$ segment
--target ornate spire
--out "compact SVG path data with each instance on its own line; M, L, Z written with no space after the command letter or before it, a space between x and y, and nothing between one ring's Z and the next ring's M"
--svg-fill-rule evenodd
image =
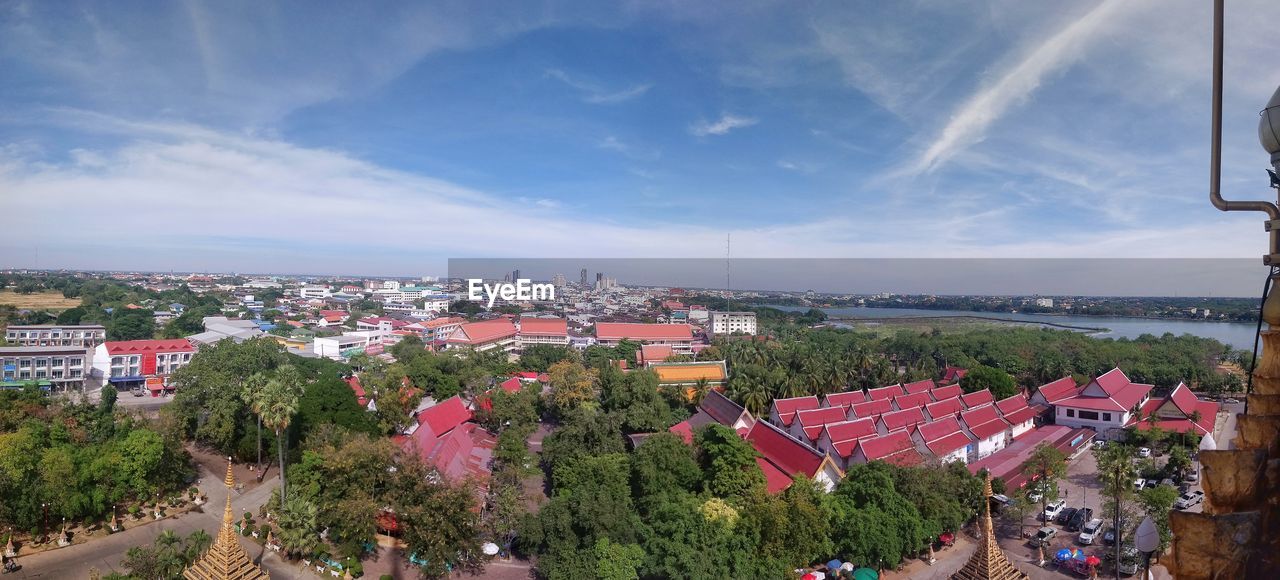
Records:
M234 520L231 502L231 495L235 482L229 457L227 473L224 481L227 487L227 497L222 526L211 548L182 573L186 580L269 580L269 575L255 565L241 546L233 526Z
M989 473L984 482L984 498L985 506L980 522L982 537L979 545L971 557L961 569L951 576L952 580L1025 580L1029 577L1012 565L999 547L995 537L990 510L990 501L993 494Z

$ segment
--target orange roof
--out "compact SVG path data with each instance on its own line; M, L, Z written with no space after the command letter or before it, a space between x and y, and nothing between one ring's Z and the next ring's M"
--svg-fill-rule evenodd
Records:
M652 368L658 375L661 383L692 383L704 378L711 383L725 380L725 369L721 363L677 363L675 364L655 364Z
M473 345L487 343L515 336L516 329L509 319L497 319L493 320L463 324L455 333L448 338L448 342Z
M113 341L104 343L108 352L112 355L142 353L158 353L194 351L195 347L186 338L181 339L151 340Z
M560 336L567 336L567 320L558 318L524 318L522 317L520 321L520 333L525 334L551 335Z
M690 325L684 324L656 324L634 323L602 323L595 324L595 333L598 340L615 340L630 339L642 341L648 340L692 341L692 329Z

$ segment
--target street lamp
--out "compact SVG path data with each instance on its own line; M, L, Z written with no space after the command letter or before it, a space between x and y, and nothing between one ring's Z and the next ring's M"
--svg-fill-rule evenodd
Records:
M1159 530L1152 518L1148 514L1135 530L1135 548L1144 553L1145 557L1144 576L1144 580L1150 577L1150 564L1152 556L1159 546L1160 542L1160 537Z

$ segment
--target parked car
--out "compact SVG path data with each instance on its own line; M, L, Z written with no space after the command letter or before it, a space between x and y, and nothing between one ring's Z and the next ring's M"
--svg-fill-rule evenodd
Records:
M1185 482L1194 484L1199 482L1198 469L1194 469L1189 470L1185 478Z
M1176 486L1173 480L1169 478L1166 478L1160 481L1160 485L1165 485L1171 487L1176 487Z
M1181 510L1185 510L1195 505L1203 502L1204 496L1204 491L1193 491L1195 492L1184 493L1175 503L1175 508Z
M1120 562L1118 566L1118 570L1121 574L1128 575L1133 575L1138 572L1139 556L1139 552L1132 546L1126 546L1122 551Z
M143 389L139 388L136 388L131 390L134 397L141 397L145 395L145 391Z
M1103 524L1102 520L1094 518L1084 524L1078 537L1078 543L1085 545L1092 545Z
M1238 404L1241 402L1240 401L1234 398L1228 398L1224 400L1224 403L1229 404Z
M1095 440L1093 443L1093 448L1098 449L1104 448L1106 444L1106 440Z
M1056 528L1046 526L1039 529L1039 530L1032 540L1032 544L1038 546L1048 545L1052 539L1056 536L1057 530Z
M1133 483L1135 492L1140 491L1145 487L1146 480L1142 478L1137 478L1139 479L1135 479Z
M1075 532L1080 531L1082 527L1092 519L1093 512L1091 508L1080 508L1074 513L1068 521L1066 526L1068 531Z
M1067 523L1074 515L1079 510L1076 508L1066 507L1056 516L1055 520L1058 524L1063 525Z
M1102 540L1105 545L1114 545L1116 537L1116 530L1114 527L1110 527L1103 533Z
M1060 513L1065 506L1065 500L1057 500L1046 505L1043 516L1043 520L1046 522L1052 522Z
M1147 447L1140 447L1138 451L1139 457L1146 458L1150 457L1152 453L1151 449Z
M1146 479L1144 487L1147 489L1151 489L1156 487L1159 483L1154 479Z

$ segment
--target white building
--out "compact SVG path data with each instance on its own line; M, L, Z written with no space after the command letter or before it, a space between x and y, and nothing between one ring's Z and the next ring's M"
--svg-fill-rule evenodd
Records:
M61 390L81 387L87 370L92 370L84 365L89 352L85 347L42 346L0 346L0 381L11 383L30 380L41 381L50 381L54 389Z
M757 333L756 313L752 312L711 312L711 333L717 335L722 335L738 333L752 335Z
M380 345L384 331L358 331L331 337L316 337L313 342L313 350L316 355L336 360L342 360L355 354L369 351L372 345Z
M301 286L298 291L300 297L304 299L321 298L327 298L333 295L329 287L323 286Z
M1151 385L1133 383L1118 367L1092 380L1077 395L1054 402L1054 420L1056 424L1077 428L1086 427L1094 429L1101 440L1118 440L1124 437L1124 428L1150 397Z
M1041 307L1047 308L1051 308L1055 305L1053 299L1049 298L1037 298L1035 301L1035 305Z
M78 346L86 348L92 348L105 341L106 329L100 325L13 325L6 328L5 337L6 341L17 346Z

